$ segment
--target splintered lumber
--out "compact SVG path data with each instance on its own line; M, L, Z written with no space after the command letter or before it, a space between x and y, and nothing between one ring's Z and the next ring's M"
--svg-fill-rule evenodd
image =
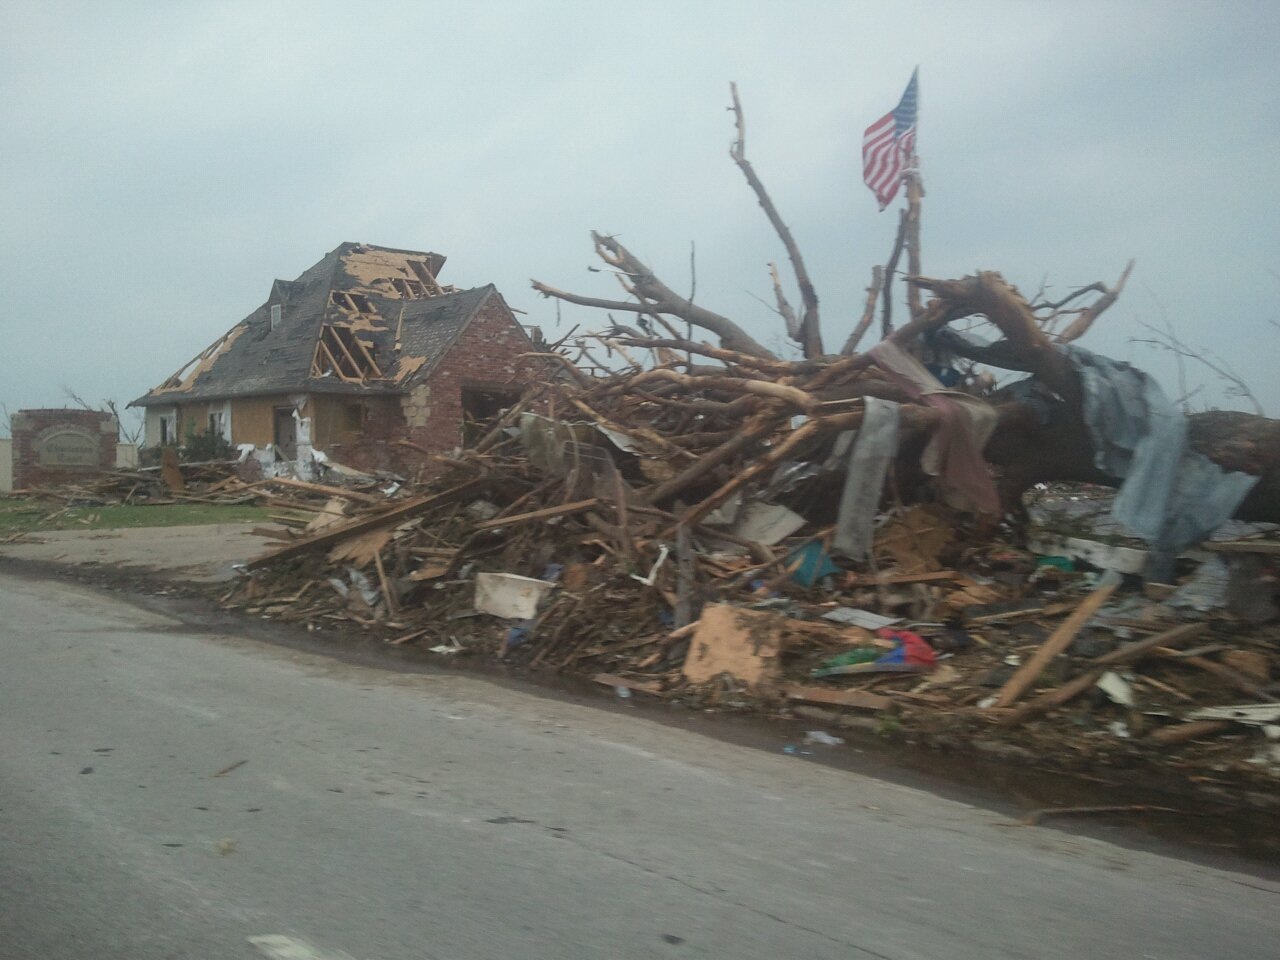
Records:
M1090 669L1062 685L1025 704L999 719L999 724L1007 726L1016 725L1064 704L1092 688L1108 669L1135 662L1160 647L1165 647L1198 637L1206 631L1207 627L1204 623L1193 623L1180 626L1156 635L1124 645L1089 662Z
M1145 738L1150 742L1166 746L1181 744L1195 739L1211 736L1229 728L1233 724L1225 720L1199 720L1158 728Z
M606 673L598 673L592 677L593 682L605 686L611 687L618 691L636 691L655 696L660 696L662 692L661 684L653 681L643 681Z
M788 700L833 706L839 706L878 711L890 708L894 702L892 698L860 689L848 689L842 690L813 686L794 686L786 688L785 695Z
M383 504L387 502L386 497L349 490L344 488L318 484L282 477L273 477L261 481L253 486L264 485L280 486L331 497L339 497L373 505Z
M247 562L244 567L249 570L258 569L281 560L292 558L387 525L400 523L427 512L436 506L477 488L480 484L479 480L473 479L437 494L409 501L389 510L328 528L314 535L268 552Z
M570 515L591 509L601 503L599 498L592 499L563 504L509 517L498 517L474 524L472 529L476 531L484 531L515 526Z
M1226 681L1239 690L1262 701L1271 702L1278 702L1276 697L1272 696L1263 688L1229 667L1203 656L1195 655L1173 657L1179 662L1194 666L1204 671L1212 674Z
M1246 553L1276 555L1280 555L1280 542L1274 541L1262 541L1238 540L1236 541L1227 541L1207 542L1203 544L1204 548L1211 551L1225 553Z
M161 460L161 476L164 486L171 491L181 491L186 488L176 448L170 446L162 447Z
M1091 617L1100 609L1116 590L1116 584L1108 584L1098 588L1076 607L1072 613L1037 650L1033 656L1016 671L1001 689L993 706L997 708L1011 706L1028 690L1052 660L1066 650Z
M359 568L367 567L390 541L393 531L384 526L347 539L335 545L328 554L328 558L331 563L349 562Z
M964 623L969 626L977 626L998 623L1012 622L1043 617L1049 617L1069 612L1074 606L1069 603L1057 604L970 617L965 617Z
M375 567L388 615L392 617L397 616L399 612L393 588L389 582L381 556L381 551L375 551L373 556Z
M960 579L962 575L953 569L905 574L887 574L873 575L869 577L859 577L857 582L861 584L864 580L869 583L877 583L883 585L896 585L948 581Z

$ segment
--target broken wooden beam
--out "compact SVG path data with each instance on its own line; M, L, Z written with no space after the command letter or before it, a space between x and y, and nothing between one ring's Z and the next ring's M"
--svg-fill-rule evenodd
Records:
M1135 662L1159 648L1187 641L1203 634L1208 627L1202 623L1193 623L1180 626L1156 635L1124 645L1089 662L1090 669L1071 680L1001 717L998 722L1005 726L1013 726L1065 704L1093 687L1108 669Z
M892 698L860 689L846 689L842 690L815 686L795 686L786 688L785 693L786 699L807 703L855 708L876 711L884 710L890 708L894 702Z
M1199 720L1158 728L1145 737L1147 741L1165 746L1176 745L1222 732L1231 726L1231 722L1226 720Z
M1076 607L1072 613L1010 678L1001 689L993 706L998 708L1011 706L1028 690L1052 660L1065 651L1088 621L1105 603L1117 589L1116 584L1107 584L1098 588Z
M343 488L319 484L282 477L273 477L256 482L250 486L281 486L326 496L343 498L367 504L380 505L389 502L385 496L378 496L350 490Z
M546 508L513 516L496 518L475 524L472 529L476 531L484 531L515 526L533 522L567 516L588 510L600 504L600 498L592 498L587 500L578 501Z
M331 526L320 532L264 554L247 562L244 567L249 570L258 569L278 561L302 555L306 553L385 526L404 522L422 514L441 504L475 489L481 485L481 480L473 479L437 494L409 501L389 510L357 519L345 524Z

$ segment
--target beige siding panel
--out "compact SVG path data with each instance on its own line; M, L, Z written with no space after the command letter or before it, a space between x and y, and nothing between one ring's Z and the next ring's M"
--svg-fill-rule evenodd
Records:
M274 412L277 407L293 406L287 396L257 397L236 399L232 401L231 423L233 445L251 443L256 447L261 448L274 443Z

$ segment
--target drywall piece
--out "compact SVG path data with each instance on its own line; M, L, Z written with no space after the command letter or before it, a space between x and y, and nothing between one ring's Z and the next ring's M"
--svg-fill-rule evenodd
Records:
M476 575L475 607L477 611L507 619L526 620L536 618L539 601L557 585L550 582L511 574L482 572Z
M822 615L823 619L842 624L854 626L873 631L888 627L901 622L901 618L892 618L861 609L846 607L838 607Z
M767 546L775 544L794 533L806 524L806 519L785 506L753 502L747 504L740 513L733 529L734 534L742 539L763 544Z

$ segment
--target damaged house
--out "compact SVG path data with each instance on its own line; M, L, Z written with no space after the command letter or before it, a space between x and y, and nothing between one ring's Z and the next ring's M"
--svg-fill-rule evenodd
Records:
M546 375L545 361L535 357L541 345L524 329L493 284L462 291L438 282L444 255L345 242L293 281L275 280L265 302L178 371L130 405L145 407L146 446L178 445L194 434L214 432L236 447L253 446L259 458L310 461L313 452L361 470L418 471L426 454L445 453L467 443L471 428L517 400L528 384Z

